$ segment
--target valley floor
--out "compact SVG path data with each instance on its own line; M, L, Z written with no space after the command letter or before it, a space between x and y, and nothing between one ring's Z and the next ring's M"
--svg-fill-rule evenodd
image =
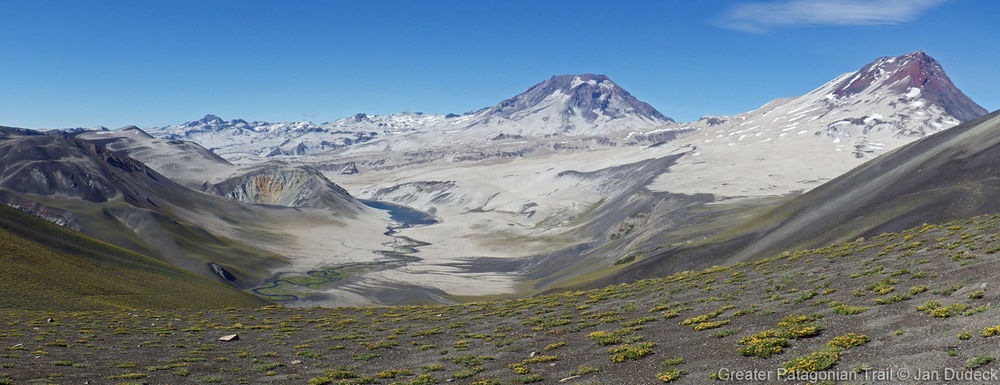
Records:
M0 312L0 383L199 383L426 384L449 382L463 384L555 383L605 384L708 383L720 377L739 383L783 382L782 369L798 371L806 383L833 374L838 383L941 383L902 375L989 375L995 368L1000 278L991 270L1000 260L997 215L938 225L929 225L863 240L788 254L764 260L597 289L494 302L442 306L316 308L298 309L275 307L205 311L34 312L10 310ZM237 333L240 340L223 342L218 337ZM754 380L739 380L744 375L755 375Z

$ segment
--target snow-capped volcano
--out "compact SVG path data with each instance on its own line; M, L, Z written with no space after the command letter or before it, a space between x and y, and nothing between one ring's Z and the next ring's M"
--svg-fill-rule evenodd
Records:
M987 112L956 88L936 61L920 51L900 56L879 58L857 71L843 74L802 96L774 100L755 110L731 116L710 116L688 125L695 133L677 143L696 147L691 153L689 165L676 167L657 182L657 188L677 192L715 192L726 195L780 194L795 190L807 190L872 158L902 145L983 115ZM700 183L691 184L685 172L696 174Z
M866 92L870 94L877 92L902 95L907 99L914 99L918 97L930 104L939 106L949 115L961 121L968 121L988 113L985 109L978 105L965 95L953 84L937 61L922 51L895 57L881 57L853 74L849 80L845 79L834 85L833 95L838 99L846 98Z
M798 141L804 138L811 142L818 139L834 145L835 150L848 152L859 158L870 157L914 139L934 133L986 114L986 110L976 104L954 86L940 65L930 56L920 51L900 56L879 58L857 71L844 74L803 96L773 100L756 110L727 117L706 117L693 124L715 142L733 145L773 141Z
M173 126L147 129L154 136L165 139L194 141L230 160L288 155L312 155L336 150L377 139L389 139L399 135L416 133L434 136L464 132L476 137L494 137L498 134L541 137L555 135L597 135L626 130L648 130L673 122L648 104L639 100L603 75L584 74L555 76L493 106L463 115L449 114L397 113L385 115L369 115L361 113L332 122L317 124L310 122L273 123L236 119L228 121L214 115L207 115L199 120ZM423 138L414 142L421 144L439 142L434 138ZM438 138L445 143L452 141L451 136Z
M505 100L490 108L477 112L472 126L489 126L499 128L510 128L512 133L537 136L550 134L585 135L603 134L625 129L642 130L674 122L648 104L639 100L613 82L606 75L583 74L579 75L559 75L537 84L519 95Z

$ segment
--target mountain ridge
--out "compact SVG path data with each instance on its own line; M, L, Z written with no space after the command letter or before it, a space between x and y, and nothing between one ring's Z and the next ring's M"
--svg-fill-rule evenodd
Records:
M194 141L231 160L310 155L343 149L354 145L416 132L429 133L437 131L484 131L496 136L500 134L532 136L561 135L591 135L635 128L651 129L674 122L647 103L640 101L604 75L582 74L578 75L556 75L494 105L460 115L452 114L397 113L382 115L357 114L325 123L299 122L274 123L236 119L227 121L211 113L198 120L171 126L148 128L149 133L164 139Z
M676 122L630 94L603 74L573 74L555 75L491 106L460 115L452 114L397 113L384 115L357 114L325 123L299 122L272 123L239 119L228 121L210 114L200 119L173 126L150 128L150 133L159 138L193 140L230 160L252 160L280 156L302 156L341 153L361 144L380 143L391 138L396 145L404 144L414 134L426 136L441 133L467 132L477 138L484 135L522 137L607 135L619 131L636 131L637 138L650 131L667 130L732 128L725 135L751 127L748 122L758 115L754 135L768 128L789 135L816 134L841 144L837 147L858 157L870 157L913 137L921 137L987 113L953 84L937 61L921 50L907 54L879 57L856 71L843 74L804 95L774 99L755 110L728 116L705 116L694 122ZM423 144L445 145L449 141L431 138L418 140ZM828 126L815 130L804 123L820 120ZM774 115L787 114L785 126L777 127Z

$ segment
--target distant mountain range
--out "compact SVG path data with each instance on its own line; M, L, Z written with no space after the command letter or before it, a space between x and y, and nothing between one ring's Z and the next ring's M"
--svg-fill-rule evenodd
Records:
M674 122L650 106L640 101L603 75L584 74L555 76L530 88L523 93L500 102L494 106L462 115L448 114L398 113L389 115L371 116L361 113L329 123L315 124L308 122L281 123L249 122L238 119L227 121L213 115L180 125L148 129L150 134L165 139L194 141L227 158L268 157L287 155L313 155L379 139L419 132L447 133L455 131L486 132L485 136L510 135L538 137L556 135L597 135L626 130L648 130Z
M605 76L591 74L555 76L495 105L462 115L447 114L400 113L374 116L361 113L329 123L294 122L290 123L249 122L239 119L227 121L213 115L179 125L146 129L151 135L163 139L193 141L232 161L283 156L332 155L370 151L383 152L385 145L397 150L426 151L430 148L457 145L490 148L480 142L487 139L603 136L623 144L675 137L682 133L706 137L698 146L704 148L772 141L793 143L797 147L821 146L859 158L869 158L906 142L978 117L987 112L954 86L938 62L920 51L895 57L882 57L856 71L841 75L806 95L774 100L756 110L730 116L707 116L695 122L679 124L633 96Z

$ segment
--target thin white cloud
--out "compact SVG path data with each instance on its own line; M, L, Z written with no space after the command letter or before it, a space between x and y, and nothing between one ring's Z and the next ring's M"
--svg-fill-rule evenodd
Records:
M784 0L779 1L742 4L734 7L720 20L719 25L726 28L755 33L763 32L775 27L802 25L890 25L912 21L928 10L944 2L946 0Z

